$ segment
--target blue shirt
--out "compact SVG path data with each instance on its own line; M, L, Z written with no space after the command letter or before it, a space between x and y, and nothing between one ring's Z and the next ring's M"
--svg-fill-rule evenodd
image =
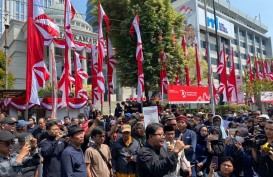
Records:
M83 152L80 148L78 149L74 148L74 147L70 145L66 147L61 156L61 177L87 177L86 165L85 164Z

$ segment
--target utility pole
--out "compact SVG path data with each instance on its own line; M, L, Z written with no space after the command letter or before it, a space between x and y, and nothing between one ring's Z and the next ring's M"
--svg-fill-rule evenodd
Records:
M215 115L215 104L214 100L213 85L212 75L213 73L211 67L211 62L210 51L209 36L207 22L207 0L204 0L205 16L206 35L206 47L207 53L208 69L208 76L209 84L210 94L211 108L212 114Z
M7 31L9 28L8 16L7 9L7 0L5 0L4 13L4 18L5 34L5 47L4 45L5 52L4 50L5 54L5 88L7 91L8 87L8 62L7 51L8 47L7 42Z

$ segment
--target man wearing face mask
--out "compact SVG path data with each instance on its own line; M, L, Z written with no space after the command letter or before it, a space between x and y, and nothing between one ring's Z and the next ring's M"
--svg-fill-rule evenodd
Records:
M248 135L248 129L243 127L239 127L236 132L235 135L234 139L233 139L229 141L230 142L226 141L226 147L224 153L225 156L229 156L233 158L234 162L234 166L236 167L233 172L236 177L252 177L254 176L253 165L254 165L252 156L250 148L246 147L246 145L244 142L245 137L249 136Z
M78 115L80 127L84 130L85 134L88 129L88 124L90 120L88 120L86 116L82 113L81 113Z

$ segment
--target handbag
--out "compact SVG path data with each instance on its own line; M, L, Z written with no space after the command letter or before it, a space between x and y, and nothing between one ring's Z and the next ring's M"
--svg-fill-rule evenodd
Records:
M100 150L101 149L97 149L99 148L94 144L92 145L91 146L98 151L101 156L103 160L106 164L110 172L110 177L112 177L113 176L112 172L111 168L112 170L112 165L108 162L106 158Z

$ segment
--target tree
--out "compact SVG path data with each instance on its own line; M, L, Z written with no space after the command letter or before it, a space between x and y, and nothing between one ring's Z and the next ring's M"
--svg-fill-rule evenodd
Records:
M191 82L191 85L197 85L197 81L196 66L196 60L195 47L188 47L187 50L187 61L186 65L189 69L189 73ZM208 65L205 59L203 59L203 54L200 50L199 53L199 60L201 72L201 77L203 85L208 85Z
M136 38L130 38L129 29L137 12L139 13L140 19L140 28L143 46L144 62L143 62L145 82L145 92L150 91L155 93L159 92L159 75L161 67L159 60L161 50L164 49L168 60L168 76L171 81L174 79L174 74L177 69L181 71L183 67L182 55L182 51L178 40L181 36L181 32L184 25L183 24L184 16L178 14L173 8L170 1L162 0L122 0L116 1L100 0L105 12L110 19L111 31L109 35L114 47L116 50L116 56L119 81L122 86L137 87L137 73L136 50ZM98 0L92 0L93 6L97 6ZM97 8L94 8L93 14L97 14ZM162 40L158 40L160 35L162 35ZM175 33L175 39L174 41L173 35Z
M256 77L253 81L253 83L250 82L249 72L250 72L249 68L245 68L244 73L243 79L244 83L243 89L246 94L246 101L247 101L253 97L255 98L255 103L261 110L262 106L261 97L261 92L270 91L272 91L273 89L273 82L266 79L257 80ZM252 71L253 71L255 76L256 76L256 72L255 74L256 69L253 66ZM272 63L273 59L265 59L270 63ZM271 71L273 71L272 69L272 65L271 67Z
M6 60L5 54L1 49L0 51L0 89L5 89L5 77L6 79L5 72L5 58ZM14 84L14 78L12 73L10 72L8 72L8 88L10 88L8 89L13 88ZM11 61L10 57L8 60L8 66L10 65Z

